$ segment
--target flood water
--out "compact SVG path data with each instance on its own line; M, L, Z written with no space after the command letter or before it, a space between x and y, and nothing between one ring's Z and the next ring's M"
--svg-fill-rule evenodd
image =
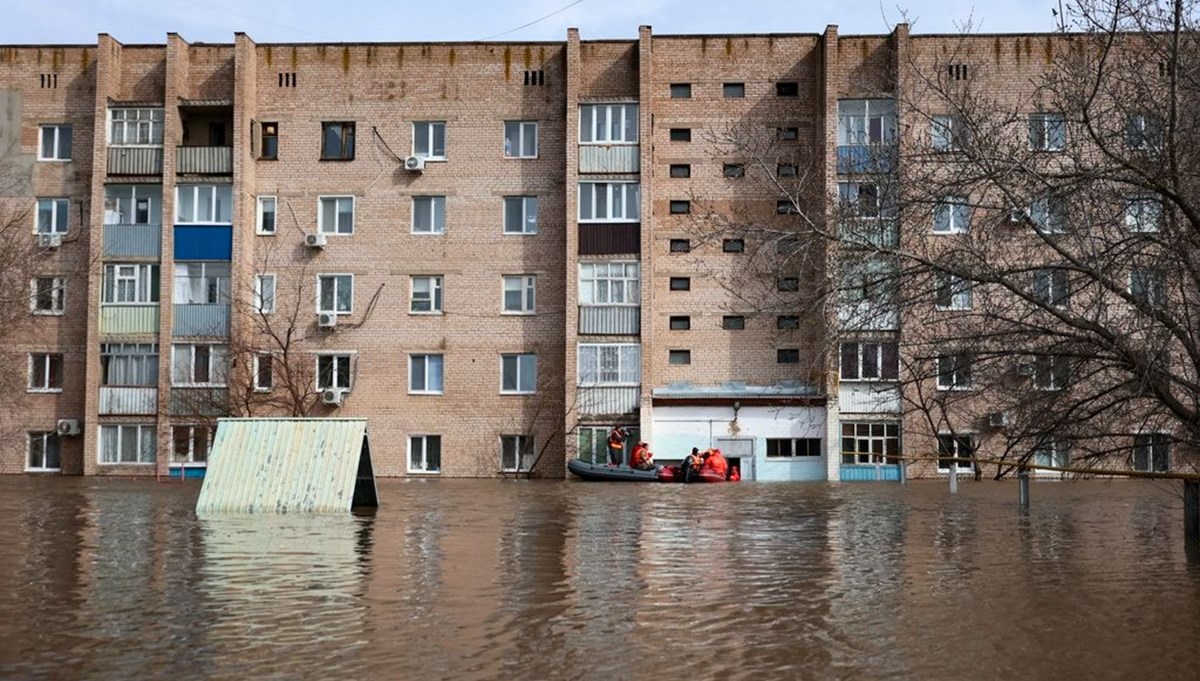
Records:
M0 678L132 678L645 679L1195 679L1200 677L1200 568L1183 546L1181 500L1174 488L1132 482L1034 483L1030 511L1018 511L1016 483L963 483L953 498L942 484L762 484L674 486L535 481L380 481L381 509L373 516L195 518L196 484L12 477L0 480Z

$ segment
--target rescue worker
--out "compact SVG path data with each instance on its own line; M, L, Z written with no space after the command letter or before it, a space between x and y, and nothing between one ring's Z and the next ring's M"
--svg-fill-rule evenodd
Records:
M719 449L713 449L706 458L704 467L719 475L722 480L728 477L728 464L726 460Z
M623 427L617 426L612 429L608 438L608 459L610 465L620 465L624 463L624 448L627 437L627 432Z
M692 452L684 458L681 464L682 481L686 483L691 481L700 468L701 464L700 454L698 448L693 447Z
M631 454L631 467L640 470L654 470L654 466L652 454L649 449L647 444L643 442L639 442L634 448Z

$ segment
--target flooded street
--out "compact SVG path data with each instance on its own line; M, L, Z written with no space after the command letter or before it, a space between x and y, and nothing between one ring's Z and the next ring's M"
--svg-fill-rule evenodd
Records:
M941 484L858 484L625 485L527 481L382 481L377 515L195 518L196 484L9 477L0 480L0 678L67 678L726 679L1194 679L1200 676L1200 567L1185 557L1180 497L1174 488L1130 482L1034 483L1029 512L1018 511L1016 483L963 483L956 498Z

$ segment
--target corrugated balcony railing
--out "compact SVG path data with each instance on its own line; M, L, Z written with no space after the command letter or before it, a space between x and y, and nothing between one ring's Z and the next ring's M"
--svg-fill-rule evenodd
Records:
M619 415L635 413L640 409L640 386L588 386L578 388L577 398L578 402L578 413L585 416L606 415Z
M579 145L579 173L635 173L640 171L640 145Z
M159 330L159 304L105 304L100 307L100 330L102 334L112 335L157 334Z
M171 387L168 403L168 411L173 415L206 416L220 416L228 413L229 407L229 389L222 387Z
M870 330L897 330L899 323L899 315L897 306L873 301L861 301L856 303L844 303L839 306L839 323L842 329Z
M156 224L128 225L106 224L104 228L104 256L137 257L161 257L161 226Z
M109 175L161 175L163 163L163 149L159 147L109 147L108 152L107 171Z
M897 221L892 219L874 218L853 218L842 221L839 227L840 236L843 243L862 247L876 247L880 248L895 247L899 245L899 231Z
M900 409L900 394L899 389L895 383L886 383L847 381L842 381L839 387L839 408L842 413L898 413Z
M230 175L233 171L233 160L232 147L224 146L179 146L177 150L177 172L185 174L220 175Z
M154 387L116 387L100 386L99 415L134 415L155 414L158 410L158 389Z
M218 336L223 337L229 335L229 304L175 304L174 309L173 325L172 332L174 336L202 336L209 337Z
M579 335L638 335L640 331L640 306L634 305L580 305L579 310Z
M892 172L896 166L897 146L889 144L864 144L860 145L842 145L837 147L837 170L839 174L884 174Z

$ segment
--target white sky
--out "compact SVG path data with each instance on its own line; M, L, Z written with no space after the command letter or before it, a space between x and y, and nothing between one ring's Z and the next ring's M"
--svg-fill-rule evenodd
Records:
M564 40L567 27L579 27L583 39L636 37L638 25L650 24L655 33L820 33L827 24L837 24L841 34L886 33L906 15L915 33L953 33L971 21L974 32L1046 32L1056 28L1051 10L1059 0L1013 0L984 2L974 5L948 0L876 0L872 3L827 0L591 0L510 0L264 0L5 0L0 29L0 44L94 43L98 32L107 32L123 43L163 43L167 32L177 32L190 42L231 42L233 31L243 31L259 42L363 41L372 42L470 41L503 34L498 40ZM516 28L560 10L557 14L522 29Z

